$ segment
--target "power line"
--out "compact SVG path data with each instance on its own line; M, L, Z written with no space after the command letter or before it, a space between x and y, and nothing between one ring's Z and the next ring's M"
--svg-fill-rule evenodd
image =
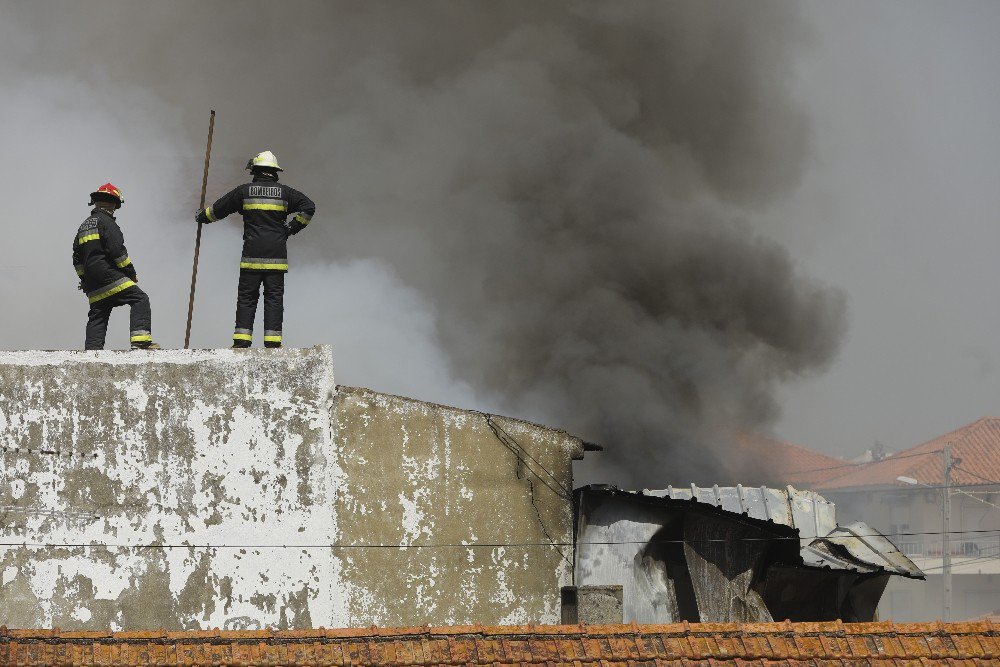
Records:
M396 549L400 550L417 549L452 548L468 549L473 548L554 547L574 546L572 542L558 542L467 543L413 544L341 544L337 543L277 544L184 544L162 543L139 544L99 543L1 542L0 547L31 547L151 549L169 548L194 549ZM813 538L802 538L798 536L769 536L765 537L725 538L588 541L578 542L576 546L609 546L631 544L693 544L747 542L798 541L805 539L829 539L835 541L839 536L828 536ZM944 535L940 531L876 533L861 535L855 537L881 537L929 536ZM995 534L1000 538L1000 529L949 531L949 534L964 535Z
M1000 484L1000 481L995 480L991 480L978 474L971 471L962 467L953 464L952 469L961 471L972 476L991 484Z
M952 493L952 495L961 494L969 497L976 501L994 508L1000 509L1000 505L995 504L982 499L977 497L976 496L961 489L955 489Z
M1000 554L996 555L986 556L980 556L966 560L962 560L957 563L954 563L949 566L953 568L957 567L963 567L972 564L980 563L982 562L1000 559ZM944 569L944 564L921 568L922 572L926 572Z
M572 492L564 486L554 474L538 461L497 423L493 419L493 415L486 413L478 413L483 416L494 435L499 441L512 451L525 467L531 473L548 488L559 496L567 500L572 500ZM552 479L562 492L555 489L525 462L522 453L533 462Z
M939 449L926 452L889 456L878 461L856 462L846 462L843 464L832 466L802 470L796 470L789 473L797 475L804 473L825 471L846 468L860 468L874 465L875 464L901 460L934 454L939 454L945 450Z

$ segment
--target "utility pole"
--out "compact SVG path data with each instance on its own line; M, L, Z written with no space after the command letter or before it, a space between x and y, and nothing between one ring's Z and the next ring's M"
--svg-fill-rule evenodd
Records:
M942 503L942 549L943 603L942 617L944 622L950 622L952 614L952 574L950 546L951 503L950 482L950 473L952 465L951 454L951 443L946 443L942 452L944 469L943 474Z

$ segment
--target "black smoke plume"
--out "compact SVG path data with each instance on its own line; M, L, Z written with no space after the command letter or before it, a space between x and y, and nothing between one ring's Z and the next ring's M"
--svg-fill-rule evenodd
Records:
M348 2L78 3L10 8L22 24L50 37L29 64L37 70L70 71L111 91L115 85L142 86L161 99L164 113L183 113L191 147L200 144L208 105L220 110L220 150L230 135L233 161L269 147L287 164L289 181L314 196L321 209L296 257L319 264L357 257L381 259L435 305L438 335L454 375L485 394L500 395L512 411L552 423L607 446L607 454L592 457L586 477L630 485L761 481L767 475L729 446L733 430L766 428L778 413L773 394L779 382L820 371L833 359L846 324L841 294L804 277L781 247L755 232L744 213L758 215L795 188L811 154L809 121L788 91L793 65L809 34L793 4L784 2L532 2Z

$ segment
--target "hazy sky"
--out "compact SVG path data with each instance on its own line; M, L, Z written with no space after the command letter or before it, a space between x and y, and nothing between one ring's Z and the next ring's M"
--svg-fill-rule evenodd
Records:
M796 88L809 106L816 144L815 161L796 197L776 211L774 232L811 274L846 290L849 301L849 332L838 359L822 377L787 385L780 395L785 415L776 428L779 435L830 453L855 455L879 440L888 450L910 447L982 416L1000 413L1000 298L996 289L1000 273L1000 43L1000 2L907 2L817 2L808 4L814 39L799 61Z
M387 141L376 128L400 129L417 119L374 107L370 125L345 98L362 92L374 101L388 99L375 80L398 94L390 72L353 55L390 38L404 55L428 38L388 8L378 22L339 25L338 39L324 40L322 25L296 25L296 18L321 12L314 3L286 3L262 35L251 4L102 3L4 2L0 2L0 72L6 85L0 114L6 144L0 174L14 200L0 216L7 249L0 263L0 298L6 315L0 347L53 349L81 347L87 306L75 288L68 248L91 189L109 179L123 188L127 202L120 215L128 246L154 308L154 336L166 346L182 345L204 136L209 107L219 112L209 198L239 183L246 158L269 148L287 165L285 181L309 193L320 204L314 227L292 241L286 305L286 342L291 345L334 344L338 381L430 400L543 419L566 413L542 401L525 406L475 372L455 372L455 359L474 358L485 321L454 316L454 300L470 297L438 283L444 274L409 266L405 256L434 257L422 246L450 240L440 226L384 237L394 250L376 257L357 248L379 241L379 231L359 231L344 219L364 214L376 222L381 205L415 189L441 191L433 158L382 183L393 156L371 150ZM804 147L770 151L768 133L751 136L771 162L758 168L781 181L722 171L713 176L748 181L768 196L753 197L738 185L704 187L755 234L786 248L803 281L817 280L844 293L848 326L838 354L825 371L792 363L775 395L782 414L773 423L774 434L835 455L854 456L879 440L889 449L906 448L984 415L1000 412L997 281L1000 119L1000 2L832 1L765 4L768 9L708 12L692 52L725 51L725 33L711 26L736 22L739 35L766 45L773 28L782 53L756 48L756 85L769 96L779 89L807 122ZM238 226L224 223L205 229L193 344L202 347L229 346L240 246ZM466 80L459 89L407 88L406 105L429 114L455 108L455 116L418 134L417 153L455 126L473 144L461 113L509 107L476 92L477 81ZM455 26L441 13L441 31L492 26L481 5L455 4ZM317 61L340 95L320 105L312 96ZM483 169L462 150L439 153L452 174ZM108 346L127 346L126 314L115 312ZM412 64L417 75L449 66L445 55ZM568 46L551 58L574 77L590 71L560 62L576 56ZM508 67L515 62L500 46L476 57ZM513 44L528 62L537 46L530 31ZM429 226L438 202L408 202ZM682 168L686 154L661 152L668 167ZM497 125L522 126L517 107ZM440 205L441 214L461 213L463 201ZM320 153L314 146L336 144L337 160ZM459 40L448 44L460 53L477 51ZM655 71L626 73L636 80L660 75ZM461 355L443 351L444 343L463 346ZM751 106L757 114L770 112L766 100ZM778 380L769 374L762 382L768 393ZM505 69L490 70L502 87ZM609 114L639 113L624 106ZM801 367L813 377L793 379Z

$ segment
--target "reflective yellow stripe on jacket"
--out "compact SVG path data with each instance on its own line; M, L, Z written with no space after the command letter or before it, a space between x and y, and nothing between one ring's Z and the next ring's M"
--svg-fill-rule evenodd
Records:
M244 211L251 210L287 211L288 206L288 202L280 199L264 198L248 198L243 200L242 208Z
M112 296L137 284L130 279L123 278L111 284L94 291L87 293L88 299L91 304Z

